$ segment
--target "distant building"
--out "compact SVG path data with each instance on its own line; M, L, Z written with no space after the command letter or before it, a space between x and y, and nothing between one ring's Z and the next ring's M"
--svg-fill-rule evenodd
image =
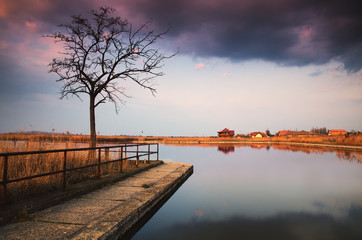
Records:
M286 130L281 130L283 131L279 131L277 134L277 136L285 136L290 132L292 131Z
M342 129L332 129L330 130L329 130L328 134L329 136L333 135L331 136L342 135L346 135L347 133L347 131Z
M298 131L282 130L284 131L279 131L277 135L280 136L305 136L310 135L310 133L306 131L302 130L303 131Z
M268 137L265 133L259 132L253 132L249 134L249 137L252 138L257 138Z
M292 131L287 134L287 135L294 136L303 136L310 135L310 133L306 131L302 130L303 131Z
M234 130L230 130L227 128L223 129L223 130L218 132L218 136L221 137L233 137L235 133Z

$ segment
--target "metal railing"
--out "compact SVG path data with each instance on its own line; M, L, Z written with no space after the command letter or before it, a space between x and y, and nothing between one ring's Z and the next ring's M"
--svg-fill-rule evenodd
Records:
M137 167L139 164L140 157L147 156L147 162L149 163L151 154L156 154L156 160L159 161L159 143L147 143L143 144L126 144L114 146L106 146L90 148L83 148L63 149L39 151L20 152L0 153L3 162L2 177L0 183L2 187L2 203L6 204L7 184L43 177L58 174L63 174L63 189L66 189L67 177L67 172L88 168L97 167L97 177L101 178L101 166L107 164L118 162L120 162L120 170L122 173L124 160L135 159ZM38 174L8 179L8 166L9 158L16 156L20 156L42 154L46 154L49 153L63 153L61 170L46 172ZM71 168L67 168L67 152L75 152L79 151L94 151L93 155L98 159L97 163L90 164ZM109 160L109 154L110 150L119 153L119 158ZM107 161L102 161L102 151L104 151L105 159ZM156 146L156 150L151 151L151 147L152 145ZM96 155L96 151L98 151L98 156ZM131 153L131 157L127 155Z

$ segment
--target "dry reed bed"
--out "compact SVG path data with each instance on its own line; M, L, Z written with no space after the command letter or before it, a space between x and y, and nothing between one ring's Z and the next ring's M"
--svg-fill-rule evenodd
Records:
M158 140L159 142L166 143L191 143L189 144L198 143L234 143L257 142L284 142L303 143L307 143L330 144L341 145L362 146L362 134L355 134L357 135L339 136L316 135L304 136L286 136L278 137L278 136L262 138L230 138L208 137L164 137ZM146 137L143 141L149 141ZM144 139L140 139L141 141Z
M277 137L273 137L270 139L274 142L292 142L309 143L328 144L345 145L358 146L362 146L362 134L354 134L356 135L338 136L319 135L303 136L289 136Z
M57 153L33 154L32 155L12 156L8 156L8 179L14 179L27 176L34 175L62 170L63 166L64 152ZM46 141L50 139L42 136L20 136L20 138L16 138L12 135L12 139L0 140L0 152L22 152L60 149L81 148L88 147L88 143L79 143L79 137L72 138L68 142L63 142L61 138L53 138L51 142ZM49 176L43 177L17 182L7 184L7 200L11 202L16 199L21 199L58 189L62 187L63 177L62 173ZM95 158L89 158L89 151L75 151L73 152L67 152L67 168L74 168L98 163L98 151ZM71 184L95 178L97 175L97 167L93 167L72 171L67 173L67 184ZM114 172L121 172L121 167L120 162L110 163L111 164L102 165L101 170L102 175ZM114 159L119 159L121 155L120 151L113 152L111 149L108 153L101 151L101 156L102 162ZM123 161L122 168L125 171L135 168L135 161ZM0 158L0 179L2 179L3 162ZM139 165L143 165L142 160Z

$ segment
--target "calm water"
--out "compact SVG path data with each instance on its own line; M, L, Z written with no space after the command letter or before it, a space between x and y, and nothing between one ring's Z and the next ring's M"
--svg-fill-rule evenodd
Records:
M132 239L294 239L362 239L362 169L361 152L324 152L313 149L297 149L287 150L275 147L261 148L246 146L212 146L208 147L186 146L175 146L161 145L160 149L161 159L168 161L186 162L194 165L194 173L137 234Z

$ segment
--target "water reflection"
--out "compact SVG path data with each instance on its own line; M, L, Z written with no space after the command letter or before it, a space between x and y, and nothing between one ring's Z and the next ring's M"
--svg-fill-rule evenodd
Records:
M218 145L198 147L194 146L171 146L160 145L161 159L168 161L188 162L194 164L194 173L186 182L140 231L135 235L133 239L275 239L362 239L362 231L360 227L362 222L362 165L359 159L360 152L310 148L297 148L293 146L267 145L262 144L250 146L242 145L235 145L234 150L225 155Z
M263 219L257 218L247 218L240 216L234 216L223 220L215 221L206 219L201 221L195 219L186 223L180 223L148 233L147 239L198 239L270 239L288 240L293 239L360 239L362 236L362 230L360 227L362 223L362 207L351 207L348 213L348 217L342 221L334 219L334 218L325 214L295 213L289 213L281 214Z
M362 163L362 151L346 149L334 149L318 147L298 146L292 145L270 144L272 145L266 144L249 144L247 145L243 144L233 145L227 144L217 145L217 150L226 154L230 153L235 152L235 147L240 148L244 147L248 148L259 149L257 150L264 149L268 150L271 148L281 151L303 152L307 154L316 153L320 154L329 153L335 153L338 159L352 161L356 161ZM205 145L202 147L215 147L212 145Z
M221 145L219 146L218 147L218 151L223 152L225 154L229 154L230 152L234 152L235 150L235 146L233 145Z

